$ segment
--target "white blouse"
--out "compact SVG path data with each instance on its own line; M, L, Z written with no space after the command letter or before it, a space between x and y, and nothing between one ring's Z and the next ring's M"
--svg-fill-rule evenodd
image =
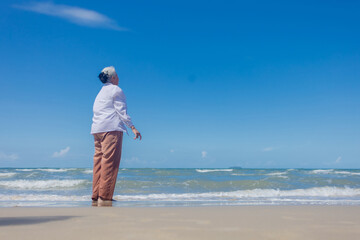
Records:
M124 94L121 88L111 83L105 83L98 94L95 100L93 107L93 122L91 128L91 134L103 132L116 131L122 131L127 133L126 125L130 128L133 125L130 117L127 113L126 99Z

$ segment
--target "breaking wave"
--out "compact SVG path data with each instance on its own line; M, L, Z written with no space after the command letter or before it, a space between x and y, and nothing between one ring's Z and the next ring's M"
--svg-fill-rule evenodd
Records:
M1 178L11 177L17 174L15 173L9 173L5 172L7 173L0 173L0 178Z
M16 189L37 190L67 188L72 188L86 183L86 180L16 180L12 181L0 181L0 188Z
M345 197L353 197L360 196L360 188L350 188L328 187L315 187L317 188L301 189L288 190L270 189L260 189L244 190L225 192L190 193L173 194L167 193L158 194L138 195L117 195L114 199L125 200L136 200L179 201L195 201L218 200L240 200L244 198L252 198L256 199L263 198L268 198L299 197L324 197L328 198Z

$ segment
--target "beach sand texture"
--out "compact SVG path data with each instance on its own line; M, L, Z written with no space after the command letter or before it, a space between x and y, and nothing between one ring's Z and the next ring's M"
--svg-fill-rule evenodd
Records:
M92 239L96 240L107 239L171 240L182 239L208 239L272 239L276 240L287 239L322 239L331 240L360 239L360 206L217 206L215 207L165 207L159 208L137 207L132 208L102 207L62 208L1 208L0 213L0 239L8 240L17 239Z

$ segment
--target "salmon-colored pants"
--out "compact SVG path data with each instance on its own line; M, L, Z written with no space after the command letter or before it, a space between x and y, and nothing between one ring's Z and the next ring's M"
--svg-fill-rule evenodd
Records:
M106 132L93 134L95 143L95 149L93 171L93 186L92 199L96 200L100 197L104 200L111 200L113 196L114 191L119 167L120 163L122 146L123 132L121 131L112 131L110 132Z

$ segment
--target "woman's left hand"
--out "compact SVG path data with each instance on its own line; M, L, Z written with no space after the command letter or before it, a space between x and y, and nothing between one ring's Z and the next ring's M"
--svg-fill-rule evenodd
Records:
M135 141L138 137L140 141L142 138L142 137L139 131L134 127L133 129L132 127L132 130L135 136L134 139Z

